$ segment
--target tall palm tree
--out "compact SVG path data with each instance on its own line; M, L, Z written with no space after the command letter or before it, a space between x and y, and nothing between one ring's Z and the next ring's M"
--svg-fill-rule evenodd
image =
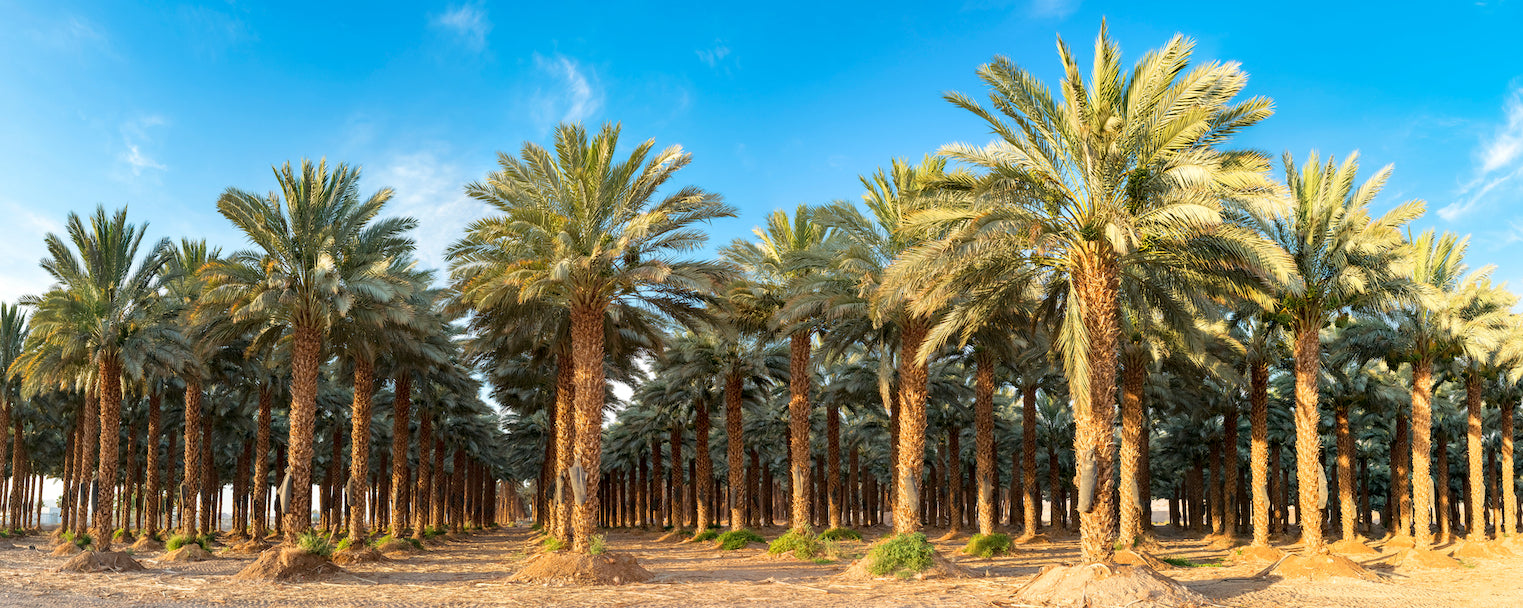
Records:
M638 302L668 316L697 315L712 289L730 274L727 267L713 262L673 259L704 244L706 237L697 227L713 219L734 215L718 195L687 186L656 201L657 191L692 159L678 145L652 154L653 140L640 143L624 160L616 157L620 128L610 123L591 139L579 124L561 124L555 131L554 153L534 143L525 143L518 158L499 154L500 169L466 188L469 195L494 207L500 214L471 223L465 238L448 252L463 293L509 290L522 300L548 297L569 309L576 429L572 485L583 487L585 499L574 507L572 550L587 553L597 515L604 399L605 318L613 303Z
M376 219L393 193L388 187L362 199L359 193L360 170L341 163L330 171L325 161L302 160L299 170L287 163L273 170L280 191L263 196L230 187L218 200L218 210L253 243L255 249L240 251L207 267L209 289L202 297L207 304L225 307L234 320L260 326L251 349L289 339L292 367L288 470L292 490L282 529L287 543L294 544L310 527L313 442L319 367L324 359L324 341L331 327L351 311L357 297L384 292L389 286L384 275L393 260L413 247L406 234L416 223L409 218Z
M1476 301L1472 303L1471 313L1496 322L1468 327L1459 342L1458 374L1463 384L1466 413L1466 452L1470 495L1465 500L1471 505L1466 542L1481 542L1486 540L1486 491L1484 466L1488 466L1483 456L1483 391L1488 380L1504 375L1507 381L1516 381L1523 361L1523 338L1510 323L1516 318L1508 313L1517 304L1518 298L1501 287L1493 286L1487 278L1478 278L1474 285ZM1505 526L1498 525L1498 535L1505 531Z
M28 333L28 317L21 306L0 302L0 468L9 459L11 463L9 485L0 484L0 494L9 488L9 511L8 526L0 525L0 529L9 530L19 526L19 509L22 498L21 486L26 482L21 475L22 439L19 433L12 437L12 426L20 396L19 386L13 366L22 354ZM14 441L14 445L8 445L7 440Z
M926 308L968 294L966 306L980 306L1004 296L999 284L1041 283L1062 300L1063 318L1057 341L1074 401L1084 561L1105 561L1111 556L1117 528L1112 500L1116 374L1122 277L1149 268L1155 276L1188 277L1190 283L1211 287L1195 297L1250 296L1267 278L1290 279L1283 253L1239 223L1246 210L1268 205L1275 189L1265 176L1268 160L1255 153L1226 151L1217 146L1271 114L1268 99L1236 100L1248 78L1235 64L1210 64L1187 71L1193 43L1181 36L1143 57L1129 73L1123 69L1119 49L1102 25L1089 81L1061 38L1058 47L1065 78L1058 99L1028 72L1003 57L981 67L978 74L989 87L993 111L958 93L947 99L982 119L998 138L990 146L948 145L942 153L985 170L978 204L925 215L921 221L948 227L948 237L913 254L912 261L939 268L940 296L921 300ZM1036 280L1014 280L1021 274L1036 274Z
M66 222L67 239L51 233L45 238L49 255L41 265L57 283L43 295L24 298L23 303L35 308L28 349L63 351L65 359L72 353L84 353L95 367L95 395L99 400L99 474L93 533L98 551L109 552L115 527L113 517L121 418L123 374L139 375L142 362L141 353L162 325L145 321L159 313L157 282L164 263L167 241L159 243L138 256L146 227L129 224L125 208L109 216L100 206L87 222L71 212Z
M1285 291L1275 311L1291 336L1295 371L1296 474L1299 485L1299 513L1309 514L1302 518L1302 539L1309 554L1325 551L1320 517L1309 515L1322 512L1318 483L1322 476L1318 405L1321 346L1320 333L1334 316L1350 310L1372 312L1394 301L1409 300L1415 294L1411 283L1398 269L1406 249L1400 228L1423 213L1423 202L1412 201L1399 205L1379 218L1371 218L1369 207L1392 172L1388 166L1356 188L1358 154L1351 155L1339 166L1330 157L1324 165L1315 152L1299 170L1287 152L1283 162L1291 208L1261 222L1261 230L1290 255L1301 281Z

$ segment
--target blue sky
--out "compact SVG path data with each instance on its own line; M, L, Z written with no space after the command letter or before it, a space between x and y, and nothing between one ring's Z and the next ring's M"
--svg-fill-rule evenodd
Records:
M716 243L743 236L771 210L860 195L857 177L897 157L916 158L951 141L985 142L987 130L940 98L951 89L981 96L974 69L1000 53L1056 84L1055 36L1062 35L1086 60L1102 16L1131 59L1180 32L1198 41L1196 59L1239 61L1252 76L1250 92L1275 99L1277 115L1241 137L1238 144L1271 152L1343 154L1359 149L1367 174L1390 162L1397 167L1380 206L1417 197L1429 201L1429 214L1419 225L1473 234L1472 264L1497 263L1501 279L1523 284L1523 167L1523 52L1515 45L1523 13L1517 0L1413 4L1335 2L1111 4L1087 0L832 3L664 3L647 7L570 3L244 3L0 2L0 299L44 289L41 236L59 229L67 212L125 205L159 237L201 236L230 250L244 245L213 207L227 186L263 192L273 187L270 165L311 156L364 165L366 190L396 187L395 212L418 216L424 260L438 266L442 248L484 208L462 197L461 186L492 169L496 151L515 152L524 140L544 141L558 120L622 121L628 142L654 137L658 145L682 144L695 158L680 180L722 193L742 214L711 229Z

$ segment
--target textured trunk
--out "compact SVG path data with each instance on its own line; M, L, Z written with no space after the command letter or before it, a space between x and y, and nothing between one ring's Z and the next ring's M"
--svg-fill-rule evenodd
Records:
M746 502L746 485L744 477L744 459L742 399L742 375L732 372L726 377L725 394L728 478L729 492L730 527L733 531L743 529L745 525L744 509Z
M410 480L408 454L410 434L410 416L412 376L410 372L404 371L397 374L394 384L395 392L393 404L393 433L391 454L392 468L391 498L392 500L390 521L392 535L397 538L405 537L409 523L409 510L407 486Z
M811 331L794 332L790 339L790 390L789 413L790 465L792 495L790 527L795 531L807 530L809 521L810 453L809 437L810 425L811 355Z
M668 522L673 531L680 530L683 524L683 474L682 441L681 426L674 420L670 429L669 447L670 451L670 494L668 502L669 517Z
M1113 554L1116 537L1116 528L1113 466L1115 457L1114 426L1115 414L1117 350L1119 331L1118 289L1120 276L1115 261L1109 253L1100 253L1084 260L1075 272L1073 283L1088 338L1087 353L1089 368L1087 392L1074 391L1075 437L1074 444L1076 463L1075 487L1083 487L1085 476L1092 476L1092 494L1087 509L1080 511L1081 557L1084 562L1107 562Z
M267 383L260 383L258 425L256 433L256 453L253 465L253 487L255 511L252 524L255 538L262 540L268 535L267 506L270 483L269 478L269 458L271 431L272 390Z
M146 478L145 501L145 525L146 535L150 538L158 538L160 527L160 497L161 479L159 455L159 447L161 436L161 397L155 389L150 392L148 402L148 424L146 442L146 461L145 470Z
M1134 354L1126 358L1122 373L1120 472L1121 491L1119 508L1120 522L1118 545L1130 548L1141 539L1143 510L1140 493L1142 436L1144 428L1143 393L1147 375L1145 357Z
M311 528L311 498L313 443L317 386L323 336L319 327L312 325L296 327L292 360L292 403L289 415L290 424L286 472L291 482L290 503L282 519L286 545L295 546L302 534Z
M1049 488L1048 492L1049 498L1049 520L1048 525L1054 528L1063 528L1063 512L1064 506L1060 496L1062 490L1061 477L1061 465L1057 455L1056 446L1049 444L1046 449L1049 472L1048 478Z
M1409 420L1405 416L1397 415L1395 436L1391 448L1391 498L1394 502L1393 520L1397 527L1392 531L1398 536L1410 536L1412 519L1409 482L1410 478L1411 444Z
M696 490L695 534L702 534L711 523L711 510L713 467L710 451L709 439L711 428L709 405L700 400L695 409L695 450L696 474L694 478Z
M1250 464L1252 476L1252 545L1257 546L1268 546L1270 533L1269 458L1269 449L1267 437L1268 387L1268 366L1266 362L1256 360L1250 364L1250 431L1251 439Z
M1238 462L1238 413L1237 406L1229 402L1224 413L1224 444L1222 465L1225 475L1223 490L1225 503L1224 509L1225 525L1225 532L1230 538L1238 535L1239 483L1240 472ZM1146 515L1150 519L1150 501L1145 491L1143 503ZM1147 463L1148 449L1144 443L1143 454L1144 462ZM1144 466L1144 477L1148 474ZM1147 487L1146 482L1143 487Z
M354 363L350 471L348 490L349 522L349 537L357 542L367 536L365 515L369 470L370 432L374 377L373 361L366 356L357 356Z
M664 504L665 498L665 491L669 486L662 482L665 476L659 436L652 435L650 442L651 476L650 505L651 518L653 525L660 527L665 513Z
M432 427L432 413L423 408L419 411L418 454L418 467L412 533L414 539L422 540L425 536L425 532L428 526L428 516L431 509L431 477L434 473L432 463L433 434Z
M445 448L443 440L435 438L433 442L432 454L433 458L430 493L431 512L429 519L431 526L441 530L444 524L446 503L444 482L446 475L443 467Z
M1325 552L1320 513L1319 480L1321 476L1321 442L1319 433L1318 390L1318 376L1320 372L1320 356L1319 321L1302 319L1295 331L1294 357L1295 365L1295 386L1296 470L1299 492L1298 512L1305 551L1310 554Z
M950 425L948 429L947 452L946 484L948 499L945 504L950 534L955 535L961 531L963 505L962 498L962 469L960 459L960 438L961 430L954 425Z
M1414 363L1412 369L1411 420L1412 503L1414 516L1415 547L1420 550L1432 549L1433 541L1430 516L1433 510L1433 481L1430 470L1432 419L1432 363L1425 358ZM1340 450L1342 450L1342 440L1340 436ZM1348 442L1352 451L1352 439Z
M1467 540L1474 541L1484 541L1487 537L1485 530L1485 485L1483 477L1481 378L1476 374L1468 372L1465 376L1467 422L1467 452L1469 492L1467 503L1470 518L1468 523Z
M215 499L221 493L215 478L213 458L211 447L213 443L211 417L206 411L201 418L201 467L200 524L199 529L201 534L210 534L213 530L213 526L219 522L218 514L214 513Z
M907 321L901 332L899 405L900 411L898 446L898 465L896 473L896 496L894 502L894 531L899 534L918 531L921 523L919 509L920 483L925 462L926 409L928 366L917 361L929 327L929 321L919 318Z
M975 430L977 505L978 534L993 535L995 523L994 502L996 480L995 461L993 400L994 388L993 357L988 351L981 349L975 352Z
M0 477L0 505L4 514L9 515L11 504L17 499L10 490L22 483L22 478L17 475L18 468L14 466L7 466L13 463L19 464L19 460L14 460L10 446L12 421L11 412L12 405L4 395L0 395L0 473L4 473L9 467L9 477ZM15 519L5 520L0 517L0 530L7 530L16 527Z
M575 419L574 463L580 466L585 477L586 501L574 506L572 550L584 554L588 552L598 510L597 490L600 481L601 439L605 387L604 370L604 329L605 303L599 302L594 304L578 304L571 310L571 317Z
M571 351L564 351L557 356L557 378L555 407L556 429L556 463L555 480L552 484L552 509L554 509L552 534L565 545L570 545L572 537L573 500L569 474L574 458L574 449L577 430L576 423L576 393L575 364Z
M1515 483L1514 443L1513 439L1514 425L1514 403L1499 404L1501 413L1500 420L1501 431L1500 454L1501 459L1499 481L1501 488L1500 496L1502 505L1500 534L1510 537L1514 534L1518 517Z
M840 413L837 403L827 404L826 424L826 496L827 527L832 528L840 528L842 524L840 432Z
M1437 517L1440 535L1438 541L1446 543L1452 541L1452 519L1451 514L1452 508L1449 489L1450 479L1446 433L1441 428L1437 433L1435 445L1437 456L1437 475L1438 479L1436 491Z
M199 498L203 479L202 464L203 449L202 424L202 383L197 379L186 378L186 387L184 399L184 449L183 456L184 472L180 497L180 534L195 537Z
M96 460L98 456L99 436L99 403L96 391L92 389L85 394L85 424L78 447L80 456L77 460L78 471L76 475L77 482L74 527L76 534L85 534L91 517L89 512L91 491L95 478Z
M1024 517L1025 523L1023 536L1029 538L1036 535L1041 525L1040 508L1042 500L1037 472L1036 461L1037 442L1036 433L1036 386L1033 381L1022 388L1022 459L1024 471L1023 479L1025 487Z
M98 551L110 551L115 528L113 514L118 468L118 456L122 398L121 387L121 366L118 358L114 356L103 357L99 365L100 399L100 463L98 479L98 497L96 502L95 545Z
M1351 434L1348 407L1338 407L1335 412L1335 432L1337 444L1337 486L1339 493L1338 501L1340 509L1341 527L1341 538L1346 541L1357 538L1355 493L1353 474L1354 442Z

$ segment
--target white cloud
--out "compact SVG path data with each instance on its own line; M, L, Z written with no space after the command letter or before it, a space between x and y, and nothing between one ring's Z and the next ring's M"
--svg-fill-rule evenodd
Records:
M412 217L420 222L415 234L418 246L418 256L424 267L441 270L438 278L442 281L445 277L442 272L446 268L445 251L463 232L468 223L486 215L487 206L464 195L464 184L474 178L457 165L441 159L431 152L418 152L391 158L373 178L365 181L376 185L392 187L395 191L388 208L392 215Z
M55 219L36 212L42 205L30 205L0 198L0 212L7 218L6 238L0 240L0 301L14 303L21 295L42 293L52 282L51 278L37 264L46 254L43 238L48 232L63 234L62 215Z
M1487 197L1500 188L1517 185L1519 178L1523 176L1523 84L1515 86L1504 105L1504 122L1491 133L1476 152L1477 165L1474 171L1474 177L1460 188L1455 201L1440 209L1438 213L1444 220L1452 221L1488 201Z
M127 166L134 177L142 176L147 170L162 171L166 170L167 166L151 157L143 148L155 141L149 131L154 128L164 126L168 123L162 116L150 115L127 121L121 125L120 132L124 149L118 156Z
M585 68L570 58L560 55L546 57L536 53L534 57L537 68L553 81L553 87L539 89L534 96L532 112L535 122L547 129L557 122L582 122L594 116L601 108L603 97L602 91L596 86L596 77L589 68Z
M702 62L713 68L717 67L732 51L720 41L716 41L716 45L710 49L702 49L695 51Z
M126 152L122 153L121 158L128 163L134 175L141 175L146 169L163 170L167 169L166 166L150 158L143 153L138 145L128 143Z
M1082 0L1032 0L1030 7L1031 14L1036 17L1048 17L1062 19L1074 12L1079 6Z
M480 52L486 48L486 38L492 27L485 10L479 5L474 3L457 6L433 18L434 25L454 32L463 44L474 51Z

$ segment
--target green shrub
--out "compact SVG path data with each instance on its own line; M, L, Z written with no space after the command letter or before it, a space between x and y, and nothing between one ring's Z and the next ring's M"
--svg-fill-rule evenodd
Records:
M340 540L335 546L335 550L340 552L348 550L354 544L351 538L346 537Z
M89 549L93 544L93 537L88 533L82 533L77 535L73 535L68 539L81 549Z
M113 533L112 538L114 541L118 541L124 538L127 534L127 530L124 528L117 528Z
M808 560L812 559L822 551L823 547L820 541L806 531L802 532L790 531L769 544L768 553L774 555L790 553L799 559Z
M1187 568L1214 567L1223 567L1222 563L1209 563L1197 562L1184 558L1162 557L1160 560L1173 566Z
M594 555L602 555L606 550L606 541L605 536L601 534L597 534L592 536L589 540L589 554Z
M298 546L304 551L310 554L319 555L325 557L331 556L333 550L333 546L329 541L328 537L315 531L309 531L304 533L299 537Z
M714 540L718 537L719 533L712 529L707 529L693 536L692 540L696 542L701 542Z
M199 545L204 549L209 550L209 535L195 536L190 536L181 534L177 534L170 537L166 544L166 550L172 551L183 547L188 544L195 544Z
M722 533L717 536L719 548L723 550L736 550L745 548L750 543L766 543L765 539L758 534L750 530L742 529Z
M994 533L988 535L974 534L964 548L963 553L987 559L1009 553L1012 545L1010 537L1002 533Z
M891 574L902 579L907 579L931 567L934 549L928 542L924 534L916 532L897 535L874 546L867 555L869 573L879 576Z
M839 541L853 540L858 541L862 540L862 535L857 531L847 528L831 528L821 533L818 537L822 540Z
M541 542L542 546L546 551L555 552L561 551L567 548L567 546L565 542L553 536L546 536Z

